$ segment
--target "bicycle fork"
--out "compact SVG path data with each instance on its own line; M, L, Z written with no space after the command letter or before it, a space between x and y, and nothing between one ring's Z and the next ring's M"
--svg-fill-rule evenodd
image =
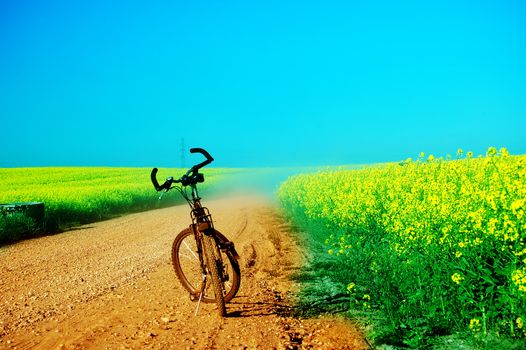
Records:
M208 269L207 264L219 264L218 268L219 272L219 277L222 283L229 280L229 276L225 270L225 266L217 261L207 262L203 256L203 243L204 235L210 234L210 230L213 230L211 223L207 221L199 225L194 224L194 230L197 234L196 236L202 272L203 274L203 279L201 289L195 311L195 316L197 316L201 303L206 291L207 283ZM239 257L234 247L233 243L229 241L224 236L224 241L218 240L215 236L214 238L215 242L219 247L221 251L226 251L228 250ZM221 253L219 253L219 261L221 261Z
M195 316L197 316L200 306L202 299L204 296L206 290L207 284L207 279L208 273L206 265L203 260L201 263L203 274L203 279L201 289L198 300L195 312ZM228 280L229 278L225 271L224 266L221 266L220 271L221 284L222 283ZM217 264L217 261L213 261L215 262L210 262Z
M205 266L202 261L203 278L201 290L199 295L198 302L196 307L195 316L197 316L200 306L203 296L204 296L207 284L207 278L208 274L206 266ZM224 268L221 268L221 278L222 282L226 280L228 280L228 276L224 277L225 271L224 273Z
M203 297L205 293L207 282L207 276L208 272L207 271L206 264L203 258L203 245L202 238L203 240L202 233L200 232L195 230L195 226L194 228L194 232L196 232L196 238L198 249L198 254L200 259L200 263L203 276L203 280L201 286L201 292L200 290L198 301L195 312L195 316L197 316L200 306Z

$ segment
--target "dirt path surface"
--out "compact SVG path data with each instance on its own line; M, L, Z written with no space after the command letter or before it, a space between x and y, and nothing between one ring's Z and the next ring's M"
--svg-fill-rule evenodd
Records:
M227 304L228 317L221 319L212 304L202 304L198 314L194 316L196 305L175 278L170 259L171 244L177 233L189 224L188 207L182 206L134 214L90 225L62 234L35 239L0 248L0 349L144 349L368 349L367 345L355 327L339 318L298 319L288 316L294 285L289 278L303 259L298 246L288 233L287 227L271 204L262 198L248 196L205 202L214 216L216 228L233 240L241 256L242 282L237 297Z

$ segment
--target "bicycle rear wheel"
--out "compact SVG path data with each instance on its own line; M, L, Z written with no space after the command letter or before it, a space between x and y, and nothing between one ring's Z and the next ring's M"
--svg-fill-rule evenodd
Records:
M202 290L203 278L203 273L195 237L191 229L187 228L179 233L175 239L172 246L172 264L177 277L185 289L191 294L193 298L197 299ZM234 297L239 289L240 283L240 269L237 260L233 258L230 253L221 251L222 266L218 267L220 278L225 290L224 301L228 302ZM212 303L216 302L210 276L208 276L206 282L202 302L208 303ZM213 244L214 249L216 244Z

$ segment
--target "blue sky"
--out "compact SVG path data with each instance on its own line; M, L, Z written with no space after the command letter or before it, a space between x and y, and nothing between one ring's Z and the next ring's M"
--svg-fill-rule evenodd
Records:
M244 166L329 165L394 161L416 156L421 151L438 155L455 154L457 147L483 154L488 146L507 147L512 154L526 154L526 3L522 1L237 1L19 1L1 0L0 11L0 167L77 165L100 166L180 166L181 138L188 147L205 147L217 159L216 166Z

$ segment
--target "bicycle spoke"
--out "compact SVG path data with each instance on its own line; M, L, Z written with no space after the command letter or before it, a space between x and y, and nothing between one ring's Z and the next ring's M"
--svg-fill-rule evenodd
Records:
M181 233L174 242L173 259L173 264L179 279L183 285L192 295L196 297L194 300L201 298L201 302L209 303L216 302L216 298L212 284L210 274L207 267L207 271L202 271L202 261L198 255L197 242L193 233L189 228ZM216 254L220 254L222 262L217 262L217 273L219 277L218 283L223 287L225 300L226 301L230 300L239 288L239 268L236 262L224 251L216 250ZM208 275L207 279L203 279L203 273Z
M193 255L194 259L199 260L198 256L197 255L194 251L194 250L190 248L186 241L184 242L183 242L185 246L188 250Z
M225 282L227 283L224 283L225 289L225 291L227 291L231 289L232 285L233 284L229 282Z
M183 254L178 254L182 257L186 258L187 260L194 261L196 260L196 258L192 256Z

